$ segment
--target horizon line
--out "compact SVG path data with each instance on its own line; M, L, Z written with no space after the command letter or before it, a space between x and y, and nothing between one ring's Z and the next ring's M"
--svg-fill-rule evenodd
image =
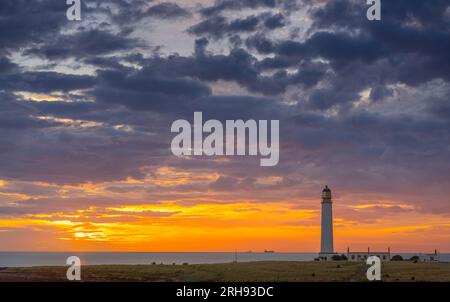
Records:
M261 254L320 254L320 250L319 252L291 251L271 251L267 252L263 251L205 251L110 251L95 251L91 250L85 251L75 251L71 250L57 251L39 251L41 250L33 251L11 250L0 250L0 253L235 253L248 254L252 253L256 254L260 253ZM391 249L391 254L399 253L402 254L427 254L434 253L434 251L429 252L425 252L397 251L392 251ZM356 250L354 251L350 250L351 253L368 253L368 251L364 251ZM450 251L446 251L442 252L438 250L438 254L450 254ZM384 252L380 250L371 250L369 253ZM332 254L347 254L347 251L343 252L335 252Z

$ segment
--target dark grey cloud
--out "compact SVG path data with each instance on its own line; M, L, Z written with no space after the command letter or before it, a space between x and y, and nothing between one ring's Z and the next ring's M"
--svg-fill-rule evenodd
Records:
M191 110L197 110L203 112L206 119L217 119L223 121L241 119L246 120L250 119L263 120L278 119L288 115L288 110L285 105L278 103L274 99L258 97L244 96L240 96L211 96L200 100L193 105Z
M97 110L106 111L108 108L97 103L93 102L89 102L77 101L73 102L59 101L41 101L39 102L35 102L23 103L36 110L41 114L44 115L56 116L66 118L74 118L81 119L88 118L89 114Z
M270 57L264 59L257 65L262 69L282 70L288 68L297 68L300 62L321 59L325 60L336 77L331 77L329 73L322 73L323 78L319 78L317 82L324 81L329 85L312 90L308 97L314 109L327 109L336 105L350 103L358 100L360 91L372 87L371 100L377 101L392 94L387 85L401 83L415 87L433 80L442 79L448 82L450 78L449 67L450 40L449 19L446 13L450 4L446 1L437 1L434 5L420 1L391 1L383 6L383 22L368 22L364 15L366 4L358 1L330 1L318 8L311 8L313 25L304 41L288 40L272 40L261 34L251 35L246 41L246 46ZM341 91L340 87L345 87L345 91Z
M151 7L143 14L146 16L156 17L166 19L183 18L191 16L191 13L186 9L181 7L177 4L169 2L165 2L158 4Z
M12 91L20 91L39 92L43 93L57 91L66 91L89 88L93 86L95 81L94 77L85 75L72 75L55 72L21 72L17 73L0 74L0 89L6 89Z
M22 102L17 101L16 97L10 93L0 92L0 130L5 136L8 133L3 131L8 130L24 130L38 128L45 128L59 125L59 123L39 119L33 114L37 112L31 107ZM6 144L1 147L4 150L11 150L11 144ZM12 138L8 136L3 138L5 141Z
M264 26L269 29L274 29L284 27L286 24L286 20L283 14L277 13L279 14L270 14L266 15L267 17L264 21Z
M293 74L289 74L285 71L281 71L272 75L261 75L264 65L254 56L249 52L242 48L237 48L231 49L230 53L225 55L216 55L207 51L208 40L204 38L196 40L196 50L194 55L189 57L174 55L167 58L155 57L141 62L148 68L157 71L169 77L174 77L181 76L193 78L207 82L215 82L221 80L234 82L246 88L250 91L270 96L276 95L285 92L286 88L293 85L300 85L308 87L317 83L326 71L324 64L311 62L312 61L297 62L298 71Z
M4 57L0 57L0 75L6 73L13 71L18 68L17 64L14 63L9 60L8 58Z
M391 96L393 95L393 91L392 89L385 86L376 86L374 87L373 87L370 93L370 99L375 102L381 100L385 99L386 97Z
M428 100L426 108L426 112L430 114L434 117L445 121L446 120L450 120L450 101L449 103L450 95L450 90L447 85L447 90L439 97L435 97Z
M133 30L135 28L136 24L144 20L149 20L156 19L159 21L163 19L167 20L187 18L192 17L192 12L187 8L180 6L179 4L168 1L155 4L155 1L151 0L114 0L112 1L92 1L94 5L89 11L93 13L100 13L107 17L110 23L115 24L125 31Z
M217 55L206 52L206 47L208 44L208 40L204 39L197 40L196 53L192 56L188 56L172 55L167 58L159 57L151 58L142 62L148 71L152 70L159 73L168 78L186 77L195 79L206 82L214 82L219 80L234 81L244 86L249 87L253 85L257 86L259 79L259 75L254 66L256 59L249 53L243 49L234 49L227 55Z
M251 15L243 18L230 20L222 15L213 15L188 29L190 33L200 36L208 36L216 39L226 37L231 37L236 34L243 33L250 33L257 30L264 31L274 30L286 26L286 21L283 14L262 13L258 15Z
M157 164L161 164L167 155L167 142L160 136L152 136L136 133L126 133L106 127L101 127L73 130L63 125L58 125L62 127L54 127L47 130L41 130L34 127L24 131L18 131L9 126L6 130L2 132L1 147L2 158L0 159L1 177L9 179L18 179L26 181L41 181L59 184L76 184L88 181L97 182L120 180L130 177L140 179L144 176L139 169L144 166L150 167Z
M277 0L217 0L213 6L206 7L201 10L201 13L206 16L210 16L211 15L220 13L224 11L229 10L233 11L238 10L249 8L253 9L262 7L265 8L275 8L277 4Z
M115 34L105 31L95 29L91 30L85 30L77 32L75 34L55 36L53 40L51 39L46 40L42 46L38 44L26 50L24 54L31 55L37 55L42 56L50 60L62 59L70 57L81 59L86 59L102 55L106 55L118 51L133 50L144 45L136 39L128 38L122 34Z
M360 28L376 30L386 26L395 28L404 27L416 28L418 30L423 27L428 28L434 28L437 30L444 30L448 29L446 25L448 22L448 16L446 16L446 10L450 4L445 0L438 0L431 2L427 2L418 0L406 1L408 0L388 1L382 5L382 17L383 21L378 24L374 24L370 22L366 22L365 15L366 3L354 0L337 0L335 1L329 1L323 6L313 11L313 15L316 27L322 28L329 27L345 28L350 29L355 27Z
M127 73L119 71L106 70L99 73L98 84L92 93L98 102L120 104L139 110L155 110L166 111L183 106L186 103L211 94L209 87L196 80L180 77L168 77L151 68L144 68L138 71L131 71Z
M15 0L5 0L0 2L0 52L11 51L25 46L31 43L41 41L57 34L64 25L67 24L66 12L67 6L65 1L59 1L45 0L37 1Z

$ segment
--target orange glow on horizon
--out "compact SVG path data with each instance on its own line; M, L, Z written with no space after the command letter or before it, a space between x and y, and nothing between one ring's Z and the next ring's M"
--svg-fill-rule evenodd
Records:
M54 190L58 197L47 197L42 201L16 193L0 193L12 200L5 204L11 214L0 215L0 240L8 243L1 246L1 250L49 251L185 251L261 251L268 249L283 252L314 252L320 249L320 195L316 198L304 198L281 194L271 188L283 182L283 177L266 177L255 180L255 185L261 193L244 190L220 190L209 186L217 181L222 175L207 172L194 174L167 167L162 167L141 179L130 179L106 183L89 183L77 185L59 185L44 183L32 183L32 185L46 190ZM335 250L343 252L348 248L365 250L369 247L384 250L389 246L393 251L404 252L410 251L427 252L436 249L450 251L450 225L445 215L421 212L414 205L399 199L339 196L333 199ZM7 188L11 185L9 181L0 181L0 187ZM205 186L210 189L198 190L196 185Z

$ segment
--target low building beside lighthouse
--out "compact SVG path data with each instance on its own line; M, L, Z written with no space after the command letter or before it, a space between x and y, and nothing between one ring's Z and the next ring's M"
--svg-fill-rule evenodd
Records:
M389 247L388 250L384 252L371 251L369 247L367 251L368 252L364 252L350 251L350 247L349 249L348 247L346 256L349 262L350 261L366 261L369 257L374 256L378 257L383 262L392 260L391 259L391 252Z

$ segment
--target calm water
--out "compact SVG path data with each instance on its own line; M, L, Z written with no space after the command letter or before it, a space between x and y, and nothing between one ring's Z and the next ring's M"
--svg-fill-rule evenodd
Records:
M100 265L125 264L132 265L157 263L170 264L174 263L181 264L186 262L190 264L227 263L235 260L235 252L227 253L135 253L123 252L125 253L113 252L108 253L100 252L89 252L85 253L67 252L61 253L57 252L53 253L4 252L0 252L0 267L19 267L42 266L66 266L66 259L70 256L79 256L83 265ZM237 262L264 261L312 261L317 255L317 253L237 253ZM440 254L440 261L450 262L450 254ZM405 258L409 258L416 254L400 254Z

